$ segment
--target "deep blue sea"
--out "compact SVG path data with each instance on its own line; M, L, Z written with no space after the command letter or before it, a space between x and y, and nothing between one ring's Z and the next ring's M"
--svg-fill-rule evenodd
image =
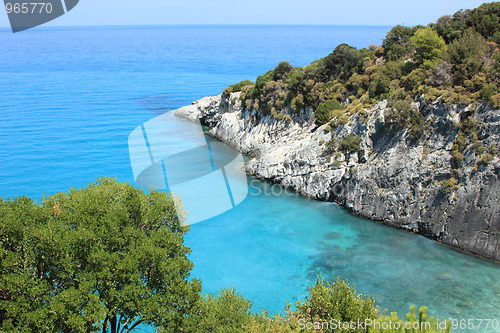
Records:
M217 95L228 85L246 79L253 80L286 59L296 66L302 66L328 54L340 43L366 48L370 43L380 44L390 27L296 26L172 26L168 27L113 27L41 29L14 34L5 29L0 32L0 197L24 195L37 198L73 187L81 187L101 176L116 176L119 181L134 182L128 148L128 136L134 129L150 119L207 95ZM424 238L353 216L335 204L308 200L278 187L249 178L249 196L237 207L221 215L192 226L185 242L192 248L191 259L195 265L192 275L201 279L206 293L233 286L254 303L254 311L263 308L280 313L286 303L304 299L319 273L326 279L334 280L338 276L354 284L358 292L375 297L378 305L389 312L396 311L404 318L411 304L428 306L430 314L442 318L471 319L500 319L500 265L457 251Z

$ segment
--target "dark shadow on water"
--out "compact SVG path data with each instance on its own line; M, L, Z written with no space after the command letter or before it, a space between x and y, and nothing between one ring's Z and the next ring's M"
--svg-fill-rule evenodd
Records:
M138 97L133 99L134 102L138 104L143 108L150 111L155 115L160 115L165 113L179 108L185 105L189 105L191 103L185 101L174 99L167 96L161 95L153 95L151 96L144 96Z

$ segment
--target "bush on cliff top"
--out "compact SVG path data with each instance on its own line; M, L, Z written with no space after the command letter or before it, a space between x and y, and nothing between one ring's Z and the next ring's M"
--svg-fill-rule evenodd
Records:
M242 91L244 87L246 87L254 85L255 84L251 81L249 80L245 80L235 84L231 85L224 90L223 93L224 96L229 96L231 93L236 92Z

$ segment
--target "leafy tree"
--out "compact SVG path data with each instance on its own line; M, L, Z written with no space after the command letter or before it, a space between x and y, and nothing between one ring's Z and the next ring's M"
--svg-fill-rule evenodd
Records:
M53 260L58 253L49 247L57 247L57 243L47 240L43 241L44 227L51 214L34 204L28 197L20 197L9 200L0 199L0 289L1 293L0 306L0 330L11 332L50 332L57 331L52 320L47 320L50 315L49 308L42 305L50 299L50 294L52 290L52 281L44 279L44 264ZM40 241L38 248L34 246Z
M369 88L369 93L371 98L378 97L386 98L389 91L390 82L391 82L390 78L387 76L382 74L375 77L372 81Z
M342 81L347 81L353 73L360 69L361 64L360 62L362 55L361 51L347 44L339 44L333 52L323 59L322 68L319 75L324 79L336 78Z
M362 141L360 136L352 134L351 134L347 136L339 143L339 148L344 151L350 152L351 153L355 152L359 152L360 148L361 141Z
M446 49L446 44L443 38L438 35L432 28L428 27L426 28L417 30L414 36L410 40L411 45L416 51L416 58L418 63L422 64L424 68L430 68L437 64L442 57Z
M339 279L331 284L324 281L319 277L315 286L310 287L310 293L304 302L297 302L295 311L291 311L291 304L288 302L283 312L271 317L265 310L261 314L251 313L252 302L244 298L233 289L224 289L219 293L208 295L200 301L190 314L184 326L175 332L184 333L211 332L216 333L293 333L306 332L311 333L320 331L310 326L318 327L314 323L328 322L330 325L334 319L341 323L348 322L363 323L363 326L353 330L347 327L335 328L331 324L327 330L324 326L320 332L371 332L375 333L388 332L401 332L406 333L417 332L414 328L418 323L422 333L449 333L451 326L451 322L446 322L446 327L433 317L428 316L426 307L421 307L417 316L413 305L405 323L394 311L390 316L378 315L378 309L374 307L374 300L356 293L354 286L350 286L347 282ZM390 330L385 327L394 327L398 322L400 329ZM306 323L312 324L304 327ZM387 324L392 320L392 325Z
M276 81L280 80L286 78L284 77L294 69L292 65L287 61L282 61L284 62L280 62L273 72L273 80Z
M470 11L468 19L468 26L472 27L478 32L486 39L494 41L498 43L500 42L500 2L494 2L490 3L486 3Z
M390 80L398 79L403 75L404 71L404 66L405 66L404 62L400 61L388 61L384 66L380 68L379 73L380 74L387 77Z
M469 79L479 72L483 64L483 58L487 49L486 40L478 33L472 29L467 29L460 38L451 43L448 49L448 54L449 62L453 65L455 81L456 84L461 84L464 80Z
M158 191L151 191L147 194L126 183L121 183L109 178L103 178L83 189L73 189L68 193L59 193L36 202L24 197L0 201L0 216L2 223L0 229L0 284L3 297L0 303L0 330L12 332L129 332L142 323L175 328L181 326L187 314L199 298L200 284L197 280L187 281L192 265L187 256L190 250L183 245L183 236L187 229L177 214L172 196Z
M363 322L367 319L377 319L377 312L374 306L374 300L356 293L355 287L351 287L346 281L342 281L339 277L333 284L324 281L320 276L317 280L316 285L310 288L310 293L304 302L297 302L297 312L302 316L312 322L317 321L327 321L336 320L342 323L347 322L355 322L359 321ZM339 329L335 332L353 332L349 328L347 329ZM354 331L358 332L368 332L368 328ZM323 331L326 333L335 331L332 328Z
M405 55L409 54L410 48L410 39L413 35L413 31L412 28L397 25L390 30L383 42L382 46L384 49L385 54L389 60L395 60L405 56Z
M460 37L467 24L467 14L463 11L459 11L452 16L446 15L441 17L437 20L436 24L429 25L434 28L439 35L444 39L446 43L450 43L455 39Z

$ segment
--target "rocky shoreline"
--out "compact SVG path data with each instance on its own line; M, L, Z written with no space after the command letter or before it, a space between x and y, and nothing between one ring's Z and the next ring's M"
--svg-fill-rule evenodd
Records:
M243 108L237 92L226 96L206 97L174 112L176 116L193 121L198 118L208 129L207 134L233 147L252 158L246 163L246 172L266 181L277 183L312 199L337 202L357 215L423 235L455 248L496 261L500 261L500 159L497 154L487 164L479 163L479 155L472 150L467 151L455 175L451 170L453 164L452 147L458 133L457 126L463 117L472 116L480 125L478 137L486 147L500 143L500 112L486 105L469 106L447 105L438 102L426 103L423 98L414 101L412 107L419 110L431 126L430 132L416 141L406 129L388 131L386 126L387 102L383 100L366 112L365 118L355 114L349 117L349 121L329 131L328 125L315 126L313 108L302 109L297 115L288 110L288 117L279 119L270 115L266 116ZM350 152L337 149L329 150L328 143L350 135L360 136L361 140L358 151ZM443 182L457 176L458 185L444 189Z

